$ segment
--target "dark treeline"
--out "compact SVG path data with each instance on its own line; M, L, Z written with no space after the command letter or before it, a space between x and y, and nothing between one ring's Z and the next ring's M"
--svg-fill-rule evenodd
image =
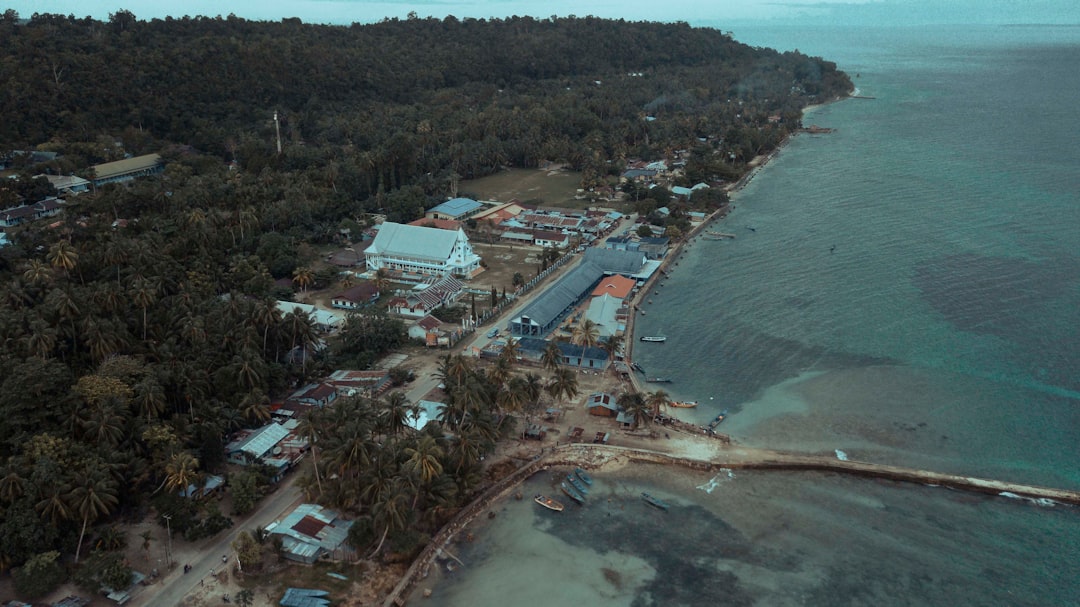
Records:
M122 10L106 21L36 14L26 21L7 10L0 22L0 150L56 150L58 159L36 166L16 165L19 179L0 183L0 202L40 196L52 186L31 177L40 172L90 175L89 166L133 154L161 153L167 163L163 175L107 186L69 200L59 227L31 224L8 231L13 243L0 251L0 569L16 568L21 593L38 594L66 577L70 561L93 551L92 564L72 569L87 587L124 576L108 552L124 542L109 524L148 510L171 514L171 531L196 539L230 524L214 504L197 506L176 493L223 466L222 442L232 430L265 424L270 399L336 365L363 367L404 339L401 322L377 314L353 318L319 358L287 356L310 350L319 337L310 317L276 311L273 278L291 278L300 289L329 284L334 277L313 269L317 245L331 242L343 227L356 233L371 211L407 222L456 189L457 181L512 166L533 167L548 159L582 170L585 187L612 183L627 158L660 158L677 149L693 149L686 182L736 178L751 157L770 150L798 125L801 107L850 91L848 78L823 59L747 47L718 31L679 25L593 19L399 20L347 27L203 18L142 21ZM307 493L359 517L354 541L408 551L469 497L479 482L479 460L512 425L503 414L536 408L543 396L571 396L573 374L558 372L545 386L535 374L515 375L506 360L487 372L453 357L439 370L450 392L444 432L405 432L406 402L395 392L380 401L352 400L303 421L323 474L303 481ZM268 483L257 469L229 478L234 514L247 511ZM284 151L277 153L274 113L279 115Z

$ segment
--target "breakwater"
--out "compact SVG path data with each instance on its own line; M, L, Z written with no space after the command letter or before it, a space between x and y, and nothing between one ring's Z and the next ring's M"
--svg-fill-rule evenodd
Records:
M426 577L432 562L454 536L494 502L505 497L522 482L539 471L562 466L591 469L619 459L662 465L674 465L701 471L726 469L833 472L866 478L942 487L990 495L1024 498L1036 503L1056 503L1080 506L1080 491L1060 489L851 460L841 460L834 457L741 447L723 450L709 458L692 457L645 449L604 445L570 444L557 447L527 463L523 467L492 485L433 537L383 603L384 607L399 607L405 604L406 597L418 580Z

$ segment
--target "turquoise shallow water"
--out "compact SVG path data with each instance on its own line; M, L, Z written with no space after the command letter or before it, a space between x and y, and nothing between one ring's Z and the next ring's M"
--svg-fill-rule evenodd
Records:
M975 27L853 30L760 28L733 32L740 41L829 57L854 76L863 96L817 109L805 121L837 129L832 135L798 136L736 197L736 208L720 227L737 239L693 242L639 319L639 334L667 334L665 344L635 344L635 359L653 374L673 377L672 394L703 403L689 414L703 423L725 407L732 413L721 428L744 444L824 452L842 449L854 458L1074 488L1080 487L1080 151L1074 141L1080 122L1074 99L1080 85L1080 28ZM1048 508L1008 499L814 474L749 473L713 478L643 466L600 477L605 497L553 518L527 502L507 501L496 519L475 527L475 543L459 546L469 566L436 585L432 605L495 605L521 597L604 605L1080 605L1080 521L1076 508ZM645 489L679 504L666 518L642 506L636 496ZM523 491L551 490L551 479L538 476Z
M1079 118L1066 110L1079 87L1080 29L1069 44L1047 42L1041 28L973 28L951 38L947 32L904 31L876 36L874 50L852 68L861 94L876 98L846 100L810 113L806 121L836 128L834 134L796 137L736 198L736 208L723 225L737 240L694 242L639 322L639 331L670 336L664 347L637 348L634 357L652 373L673 376L676 396L710 402L695 413L702 422L724 407L735 411L727 430L741 439L783 447L825 441L862 446L897 422L917 427L915 449L896 448L894 435L881 438L892 452L871 454L910 464L940 455L948 469L1079 487L1080 415L1080 152L1069 133ZM778 431L794 398L807 419L800 427ZM783 381L787 389L770 393L789 402L778 404L762 397ZM809 371L817 378L807 387L791 380ZM858 54L845 46L837 52Z

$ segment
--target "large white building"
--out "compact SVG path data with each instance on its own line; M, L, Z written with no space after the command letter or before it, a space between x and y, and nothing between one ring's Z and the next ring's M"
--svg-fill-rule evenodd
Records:
M368 269L374 271L384 268L409 274L428 276L451 276L469 278L481 271L480 257L474 253L466 235L461 228L455 231L385 222L381 226L374 241L364 252Z

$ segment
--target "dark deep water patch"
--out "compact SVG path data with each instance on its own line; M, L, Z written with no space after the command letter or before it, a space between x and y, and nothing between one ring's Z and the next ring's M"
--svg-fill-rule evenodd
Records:
M701 506L672 504L670 511L662 512L648 505L642 499L613 494L604 501L592 499L585 508L575 508L570 514L578 519L573 525L563 524L554 525L547 531L571 545L589 547L602 552L611 550L634 555L648 562L657 571L654 579L647 583L632 603L636 607L648 607L658 605L742 606L755 604L755 598L734 573L720 570L718 566L724 560L736 561L775 571L795 571L799 564L794 557L755 544L727 523Z
M1066 305L1055 314L1051 312L1055 303L1080 287L1080 279L1075 268L1065 264L1039 263L1013 258L960 254L940 258L920 265L916 270L914 282L927 302L949 322L961 331L999 337L1018 346L1017 363L1036 381L1073 390L1080 389L1080 381L1073 367L1078 356L1078 334L1080 310Z

